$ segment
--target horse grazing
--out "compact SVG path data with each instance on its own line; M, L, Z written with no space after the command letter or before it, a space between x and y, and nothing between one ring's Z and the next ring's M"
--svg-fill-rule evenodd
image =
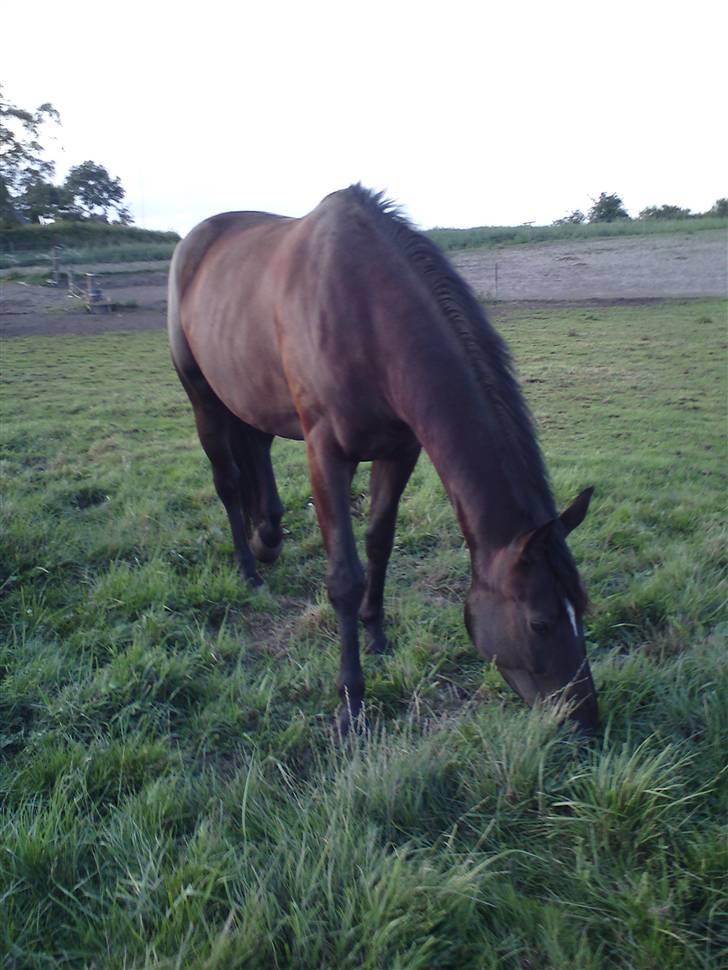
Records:
M281 550L283 511L269 454L274 435L305 441L314 502L327 556L327 590L337 617L341 641L339 726L344 734L360 717L364 688L357 631L361 618L371 652L385 651L383 592L399 500L423 447L428 454L455 509L470 554L472 581L465 603L465 623L479 654L494 661L507 682L528 704L547 698L561 698L581 728L594 730L598 719L596 694L585 652L582 618L587 598L565 539L587 513L592 489L585 489L560 516L557 512L531 419L515 379L506 345L489 323L474 294L433 243L413 227L396 206L357 184L328 196L305 218L289 218L261 212L229 212L203 221L177 246L170 269L168 324L173 363L192 404L201 443L211 463L215 487L228 515L241 574L253 586L261 583L254 561L273 562ZM357 554L350 513L350 484L358 462L372 460L366 576Z

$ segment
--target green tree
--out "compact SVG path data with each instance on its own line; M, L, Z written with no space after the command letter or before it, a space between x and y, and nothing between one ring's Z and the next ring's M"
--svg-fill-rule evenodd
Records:
M724 197L716 200L716 201L708 214L712 216L728 217L728 198Z
M628 214L620 197L615 194L609 194L602 192L589 211L588 218L590 223L607 222L611 222L623 219L631 219Z
M663 205L659 207L655 206L646 207L639 214L639 219L647 220L652 219L669 219L686 218L691 215L691 210L672 205Z
M119 178L111 176L105 167L90 160L88 160L71 169L63 185L86 218L100 218L108 222L109 211L115 212L119 221L125 224L131 222L130 212L122 204L125 193Z
M567 215L554 221L553 225L558 225L581 224L586 222L586 217L582 211L577 209Z
M36 179L28 184L22 194L16 201L15 208L22 216L31 222L38 222L42 219L47 219L77 221L82 218L82 214L75 205L71 193L63 186L58 186L40 179Z
M43 103L33 112L18 107L7 99L0 84L0 221L10 225L20 220L16 201L31 183L48 180L54 173L53 163L44 159L40 136L42 126L48 122L60 124L60 115L50 103Z

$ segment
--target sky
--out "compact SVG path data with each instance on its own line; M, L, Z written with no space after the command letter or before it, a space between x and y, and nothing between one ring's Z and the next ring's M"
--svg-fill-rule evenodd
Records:
M61 113L62 126L45 137L59 182L72 166L90 158L121 178L136 224L184 233L207 215L231 209L254 209L298 216L310 211L324 195L356 181L387 191L420 227L546 224L578 208L586 211L601 191L619 194L632 216L648 205L675 204L702 212L728 193L727 78L725 55L728 7L722 0L654 0L476 2L280 0L127 1L120 3L38 1L5 5L0 76L7 99L29 110L49 100Z

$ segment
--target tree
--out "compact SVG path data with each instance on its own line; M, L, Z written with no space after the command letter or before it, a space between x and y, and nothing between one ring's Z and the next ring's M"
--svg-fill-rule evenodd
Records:
M88 160L71 169L63 186L87 218L101 218L107 222L109 210L115 211L120 222L127 224L132 220L127 208L121 204L125 194L119 178L112 177L103 165Z
M707 215L723 217L728 217L728 198L724 197L717 200Z
M554 221L553 225L560 225L581 224L586 221L586 217L581 210L578 209L565 216Z
M15 210L29 221L35 223L43 219L77 221L82 218L82 214L74 204L73 198L69 191L63 186L57 186L38 178L26 186L22 195L18 197L15 203Z
M49 103L44 103L34 111L23 110L7 100L0 84L0 221L10 224L19 221L19 214L16 208L16 200L30 184L39 180L45 181L53 175L54 169L53 163L43 159L43 151L39 138L42 126L47 122L60 123L59 112Z
M654 219L669 219L686 218L691 215L691 210L672 205L663 205L659 207L655 206L646 207L639 214L639 219L647 220Z
M6 99L0 84L0 225L12 225L24 220L38 221L42 218L80 220L85 219L100 219L106 222L111 211L120 222L126 224L132 222L129 210L122 204L125 193L119 179L111 176L104 166L88 160L70 170L64 185L53 185L54 164L44 158L40 138L43 125L49 122L60 124L60 114L50 103L45 103L32 112L18 107Z
M607 222L611 222L622 219L631 219L626 210L620 197L615 194L607 194L602 192L589 211L588 218L590 223Z
M11 225L17 221L17 215L13 203L13 199L9 192L5 183L0 175L0 227Z

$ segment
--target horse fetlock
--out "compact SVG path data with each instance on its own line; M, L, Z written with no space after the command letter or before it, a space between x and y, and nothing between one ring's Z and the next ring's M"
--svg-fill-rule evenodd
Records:
M374 627L366 627L366 635L365 642L367 652L374 655L381 655L393 653L392 643L386 635L381 625Z
M351 706L356 712L363 701L365 682L363 673L360 669L352 671L353 670L340 671L337 677L336 684L339 695L343 704Z
M238 567L241 578L252 590L258 589L264 585L264 581L256 570L254 560L249 562L240 557L238 558Z
M364 627L366 650L372 654L381 654L391 652L391 644L384 631L384 613L381 607L376 609L367 607L365 603L359 613L359 618Z
M348 671L344 674L340 673L337 679L337 686L341 702L337 712L337 721L341 735L345 736L353 727L357 734L362 732L358 728L363 727L364 720L363 709L364 679L361 671Z

